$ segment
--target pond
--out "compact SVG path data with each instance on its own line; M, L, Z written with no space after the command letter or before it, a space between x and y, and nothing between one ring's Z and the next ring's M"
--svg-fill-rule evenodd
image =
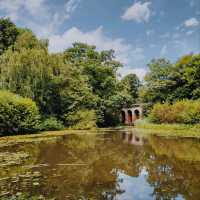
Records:
M27 194L31 196L36 196L40 199L77 200L145 200L158 199L196 200L200 199L200 139L169 138L154 136L143 136L135 130L115 130L111 131L102 131L98 134L73 134L56 137L43 140L38 140L27 143L18 143L7 146L0 147L0 197L6 199L23 194Z

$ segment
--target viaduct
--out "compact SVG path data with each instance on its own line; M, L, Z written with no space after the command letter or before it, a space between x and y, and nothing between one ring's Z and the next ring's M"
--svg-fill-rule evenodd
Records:
M123 124L130 125L134 125L134 122L137 120L142 118L143 110L142 105L140 104L135 104L130 108L123 108L121 111L121 121Z

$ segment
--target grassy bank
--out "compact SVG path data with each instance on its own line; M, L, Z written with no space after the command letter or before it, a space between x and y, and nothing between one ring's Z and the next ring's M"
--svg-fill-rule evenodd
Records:
M200 124L196 125L175 124L158 124L150 123L144 120L139 122L136 125L136 129L138 129L138 131L143 133L144 134L150 134L162 136L170 136L189 137L200 137Z

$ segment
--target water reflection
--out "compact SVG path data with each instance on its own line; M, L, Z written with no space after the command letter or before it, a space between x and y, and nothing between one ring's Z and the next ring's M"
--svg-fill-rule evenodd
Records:
M112 131L114 132L97 135L70 135L58 138L52 141L44 141L39 143L18 145L7 148L0 149L0 154L7 152L18 152L20 158L20 152L28 154L30 156L22 161L11 165L9 161L7 165L1 165L6 161L0 157L0 194L9 196L18 192L25 192L34 195L43 195L48 198L55 198L60 200L67 199L71 200L84 199L112 200L155 199L185 199L198 200L200 196L200 141L197 139L171 139L156 137L145 138L135 131Z
M135 131L129 132L125 131L127 132L123 132L123 140L124 142L130 144L138 146L136 145L139 145L140 146L144 144L144 139L140 134Z

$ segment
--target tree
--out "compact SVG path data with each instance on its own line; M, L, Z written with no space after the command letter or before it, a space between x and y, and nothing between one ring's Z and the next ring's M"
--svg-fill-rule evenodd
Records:
M14 24L9 20L11 19L5 18L7 19L1 18L0 19L0 55L4 53L3 52L7 49L8 49L9 46L13 45L16 40L17 36L18 36L19 32L15 24Z
M188 55L184 56L176 63L175 68L176 71L174 79L176 79L176 81L179 87L177 88L175 92L178 93L178 99L185 98L192 99L196 99L200 98L200 89L199 91L200 85L200 54L196 54L198 55Z
M93 94L96 96L96 107L92 108L95 109L97 113L97 119L98 125L103 126L112 125L115 120L111 117L105 117L108 116L113 116L116 110L111 105L117 103L112 101L119 91L118 88L118 81L116 77L117 71L120 66L121 68L121 63L117 62L115 59L113 50L107 51L97 51L95 46L91 46L86 44L79 43L75 43L72 48L67 49L64 53L65 62L68 62L81 71L82 75L87 77L89 85L92 89ZM114 117L118 119L118 114ZM121 109L118 107L119 111Z
M27 29L18 29L19 31L19 33L15 43L14 42L13 49L15 51L21 51L23 49L43 49L47 51L48 45L48 40L42 39L44 40L38 40L37 38L31 30Z
M164 59L159 59L155 60L155 59L148 64L149 70L149 71L145 77L145 83L143 87L140 91L140 98L145 102L151 103L160 102L166 101L168 96L171 92L173 87L176 83L175 81L170 79L170 76L173 72L173 65L168 60Z
M57 54L49 55L46 49L42 48L35 48L31 49L24 48L18 49L14 51L9 50L0 57L0 88L12 91L24 97L28 97L34 100L40 108L40 112L44 115L52 115L64 120L65 113L77 110L83 107L88 108L92 107L95 103L95 98L90 87L88 86L87 81L85 77L81 75L80 70L73 67L69 64L65 64L64 59L62 54Z
M48 49L48 40L39 40L30 29L18 29L18 34L15 41L13 41L12 48L10 48L0 56L0 89L11 91L24 97L28 97L35 101L43 118L57 119L64 122L71 113L78 116L79 110L82 111L81 116L85 116L90 112L99 126L111 126L116 124L119 120L119 113L122 107L132 103L133 99L137 98L137 89L139 82L136 76L131 75L124 79L123 84L123 89L119 88L120 82L117 78L117 70L122 66L120 62L116 61L113 50L101 51L97 51L95 46L80 43L76 43L70 48L61 53L55 54L49 54ZM70 125L67 121L65 124Z
M140 81L136 74L129 74L123 78L120 83L120 88L121 86L122 90L126 90L130 95L132 98L132 103L136 103L138 98L139 92L140 91L138 91L141 84L140 85Z
M174 102L178 100L187 99L196 99L200 98L200 89L199 91L200 83L200 54L195 55L187 55L180 58L175 64L171 64L170 62L164 59L153 60L149 65L149 73L145 77L145 82L144 86L140 90L140 98L145 102L155 103L156 102Z
M120 63L114 60L114 54L113 50L100 52L96 51L96 47L81 43L74 43L72 48L67 49L64 53L65 58L66 62L69 62L75 66L81 69L83 75L87 76L89 83L93 90L94 94L95 94L102 98L108 98L108 96L110 96L115 92L117 80L116 79L116 72L119 67L121 67Z

